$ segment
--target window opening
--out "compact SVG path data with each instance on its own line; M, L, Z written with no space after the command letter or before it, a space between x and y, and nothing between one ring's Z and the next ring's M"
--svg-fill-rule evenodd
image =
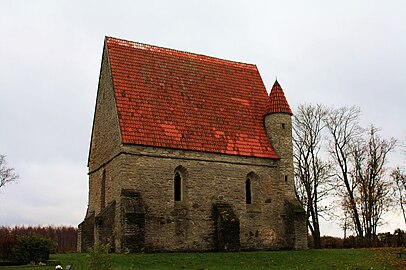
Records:
M285 123L282 123L281 125L282 129L285 129Z
M288 180L288 175L285 175L285 182L289 181Z
M174 182L174 197L175 201L181 201L181 182L182 180L179 172L177 172L175 173Z
M245 184L246 194L246 204L251 204L252 202L251 186L251 182L249 178L248 177Z
M105 197L106 181L106 173L104 169L102 173L101 186L101 192L100 197L101 209L104 209L105 207Z

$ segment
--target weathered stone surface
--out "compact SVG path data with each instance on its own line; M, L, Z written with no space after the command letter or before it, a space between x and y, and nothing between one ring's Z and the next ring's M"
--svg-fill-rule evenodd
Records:
M131 252L144 251L145 243L145 212L144 205L142 197L140 193L130 189L122 189L121 194L121 222L122 228L121 249L126 252Z
M278 241L293 233L286 228L285 217L290 215L284 203L287 199L294 200L287 191L291 183L286 183L283 177L284 173L279 171L279 161L250 159L228 156L188 152L183 153L183 158L179 157L180 151L176 150L141 147L132 147L126 146L124 152L113 159L103 168L90 174L91 187L95 186L91 197L94 204L98 203L100 194L99 190L103 175L99 170L105 170L106 184L106 203L113 201L119 201L123 189L136 190L142 198L145 215L145 249L152 251L160 250L165 251L174 251L179 250L196 251L217 249L212 239L215 228L212 210L214 204L230 204L239 220L241 249L262 249L301 248L306 247L295 243L298 241ZM174 199L174 174L180 167L182 175L182 201L177 203ZM252 204L247 205L245 199L245 182L248 176L252 182ZM116 235L125 235L124 223L116 224L115 231ZM101 211L101 207L88 207L97 213ZM116 238L116 248L120 251L120 239ZM124 220L122 216L116 216L116 221ZM300 223L291 226L301 227ZM123 211L116 211L117 215Z
M115 221L115 215L116 203L114 200L95 217L95 234L96 234L95 238L99 243L106 244L110 244L112 250L115 250L115 235L114 231Z
M213 207L214 233L213 238L214 246L217 251L239 251L241 247L240 242L240 224L239 219L232 209L231 205L225 204L215 204Z
M94 236L95 224L94 220L95 220L94 212L93 212L89 214L88 215L80 225L79 223L78 236L78 243L79 251L86 252L89 247L93 246L95 238Z

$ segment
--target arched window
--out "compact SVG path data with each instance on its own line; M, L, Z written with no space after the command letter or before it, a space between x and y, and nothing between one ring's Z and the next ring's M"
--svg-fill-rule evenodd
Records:
M179 172L175 172L174 181L174 200L177 201L182 201L182 180L181 176Z
M246 204L251 204L252 202L252 195L251 186L251 182L250 178L247 178L245 183L246 197Z

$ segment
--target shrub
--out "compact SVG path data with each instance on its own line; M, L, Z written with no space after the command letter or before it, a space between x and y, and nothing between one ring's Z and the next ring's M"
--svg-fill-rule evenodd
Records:
M49 254L53 247L53 243L50 239L46 238L36 235L32 235L28 236L22 236L18 237L16 243L14 247L14 261L25 264L31 262L43 262L49 260Z
M107 270L111 269L111 257L109 253L110 247L109 243L105 245L101 244L95 244L92 249L91 247L88 252L89 252L88 269L93 270Z
M338 237L326 236L322 236L320 240L321 240L321 246L324 250L324 248L332 249L343 248L343 239Z

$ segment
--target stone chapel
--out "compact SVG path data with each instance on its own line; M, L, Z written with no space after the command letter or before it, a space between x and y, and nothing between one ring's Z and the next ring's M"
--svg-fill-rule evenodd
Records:
M89 187L88 208L83 222L79 225L78 246L79 251L84 251L96 243L110 243L113 252L168 251L230 251L247 250L302 249L307 248L307 232L305 212L294 196L293 171L291 110L280 84L276 81L268 95L256 65L237 62L114 38L106 36L104 44L88 161Z

